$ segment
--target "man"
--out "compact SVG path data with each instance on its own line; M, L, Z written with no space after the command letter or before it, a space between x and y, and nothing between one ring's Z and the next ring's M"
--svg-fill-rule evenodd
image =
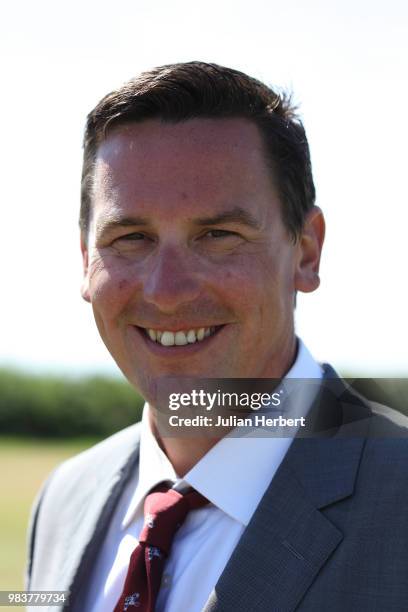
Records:
M328 366L319 366L295 334L293 313L297 291L316 290L324 230L323 213L316 207L307 138L289 100L240 72L210 64L192 62L161 67L144 74L104 98L89 115L85 137L81 216L81 242L84 266L83 297L91 303L100 335L125 376L147 399L142 421L60 466L49 479L39 499L32 523L28 587L32 590L71 590L67 610L93 611L147 609L174 611L407 610L408 602L406 514L408 493L406 420L380 411L352 393ZM169 378L240 379L315 380L320 387L300 395L300 413L308 418L309 435L273 437L239 436L234 429L224 436L161 434L161 384ZM162 544L146 545L143 533L161 519L147 511L155 495L186 499L188 495L200 495L199 504L183 516L152 588L154 556L163 557Z

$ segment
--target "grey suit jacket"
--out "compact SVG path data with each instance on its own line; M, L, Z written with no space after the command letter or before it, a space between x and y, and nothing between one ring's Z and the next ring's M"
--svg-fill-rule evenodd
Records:
M317 435L313 437L297 437L271 482L204 608L204 612L290 612L294 610L343 612L408 611L408 419L393 411L366 401L349 390L329 366L325 366L326 389L319 394L310 414L309 425ZM94 562L120 495L138 462L139 424L126 429L64 463L51 475L39 497L31 519L28 576L28 587L33 590L71 590L70 603L63 609L72 612L87 612L81 604Z

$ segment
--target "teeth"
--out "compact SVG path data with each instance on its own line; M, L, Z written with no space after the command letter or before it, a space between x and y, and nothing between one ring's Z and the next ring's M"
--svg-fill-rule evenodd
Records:
M205 328L191 329L186 332L181 330L176 332L168 331L162 331L151 329L147 329L146 331L151 340L167 347L174 346L183 346L188 344L192 344L198 341L199 342L215 333L215 327L209 327Z
M186 345L188 342L185 332L181 331L179 331L175 333L175 344L179 346Z
M155 330L151 329L149 329L148 332L149 336L152 341L156 341L156 339L157 335Z
M187 335L187 339L188 343L195 343L196 341L196 334L194 330L192 329L188 331Z
M197 332L197 340L200 341L204 339L205 333L205 328L200 328Z
M162 334L161 339L160 341L163 346L173 346L175 342L175 337L173 332L169 331L164 331Z

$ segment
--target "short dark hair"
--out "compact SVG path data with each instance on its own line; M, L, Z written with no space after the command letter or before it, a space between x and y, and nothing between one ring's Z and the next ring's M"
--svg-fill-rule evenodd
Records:
M81 191L80 228L86 234L89 226L94 168L98 147L110 128L123 124L157 118L167 122L177 122L197 118L247 118L257 125L263 140L267 162L271 169L282 205L282 219L295 241L303 227L305 215L314 205L315 194L308 143L303 125L291 100L291 96L281 91L275 91L261 82L239 71L211 63L193 61L162 66L143 73L104 97L88 115L84 138L84 154Z

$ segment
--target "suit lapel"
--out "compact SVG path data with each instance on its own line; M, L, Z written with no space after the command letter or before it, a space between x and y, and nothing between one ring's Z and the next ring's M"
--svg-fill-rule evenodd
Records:
M61 570L71 594L69 604L63 610L83 610L83 600L81 603L81 588L87 586L96 557L110 523L111 518L123 490L125 486L137 468L139 457L139 429L135 426L126 429L126 437L122 437L122 442L116 453L111 453L101 464L95 463L91 466L92 473L88 479L88 488L80 492L76 491L75 496L78 512L77 529L71 532L71 540L69 544L69 553ZM78 503L77 495L83 495L82 504Z
M327 406L320 395L318 403L312 409L314 429L320 433L319 437L296 438L261 501L202 612L243 611L270 609L290 611L295 610L320 570L341 542L343 535L322 513L321 509L352 494L364 441L362 435L366 430L369 413L365 405L345 388L342 382L336 377L329 391L331 417L321 415L322 405L326 411ZM358 422L357 429L359 437L348 436L347 429L352 422ZM320 427L323 421L328 429L322 431Z

